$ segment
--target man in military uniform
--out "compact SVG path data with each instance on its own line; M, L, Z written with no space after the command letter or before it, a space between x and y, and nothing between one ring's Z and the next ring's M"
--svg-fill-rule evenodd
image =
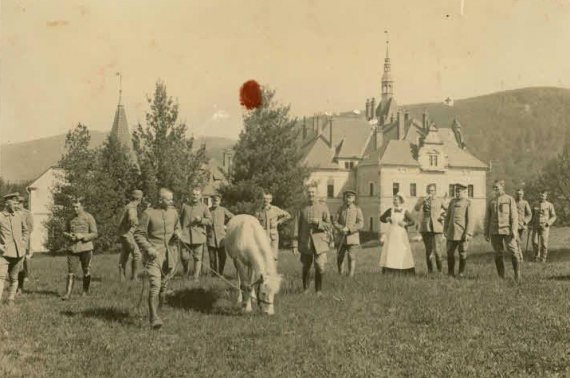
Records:
M540 262L546 262L548 251L549 232L550 228L557 218L553 204L547 201L547 192L543 190L540 194L540 200L533 205L533 214L531 223L532 229L532 237L533 249L535 257L535 261Z
M427 196L419 201L415 206L415 210L421 212L422 219L420 225L419 232L421 233L426 252L426 256L427 268L429 273L433 273L433 268L431 256L434 256L437 269L440 273L442 270L442 265L441 256L438 250L438 240L443 232L443 222L445 214L446 205L442 198L436 198L437 192L435 183L427 185Z
M194 281L198 281L201 272L204 249L207 240L206 235L206 227L211 225L211 215L208 208L201 200L201 189L195 187L192 191L190 204L183 205L181 216L182 240L185 245L185 252L183 255L183 261L184 273L189 275L189 262L191 256L194 262L194 268L193 277Z
M18 274L21 269L22 262L26 254L26 247L30 233L26 221L20 212L17 211L17 206L19 193L11 193L3 197L5 203L3 211L0 214L0 300L4 289L5 280L8 275L10 285L8 289L8 295L7 300L8 304L13 304L18 286Z
M332 227L330 220L330 213L326 204L319 203L317 200L315 187L309 187L306 191L307 204L296 214L292 246L292 251L295 256L300 252L300 258L302 265L302 279L304 292L307 292L309 287L309 276L311 267L314 262L315 265L315 288L317 295L321 294L323 278L327 259L326 254L329 248L329 240Z
M271 193L266 192L263 196L263 206L256 214L256 216L265 230L271 242L274 258L277 262L278 257L279 237L278 226L292 218L291 216L287 211L283 210L276 206L272 205L272 200L273 198Z
M25 257L22 262L22 268L18 275L18 291L16 292L23 293L24 291L24 285L26 280L28 280L31 274L31 259L33 254L31 250L31 245L30 241L31 237L29 237L25 245L26 251ZM33 217L30 211L23 206L26 201L25 197L20 195L18 199L18 203L17 207L18 211L22 214L26 223L30 236L34 226ZM30 202L27 202L28 207Z
M138 281L138 273L141 256L140 251L134 239L134 231L138 225L139 217L139 210L143 197L143 192L140 190L133 190L131 197L131 201L125 206L119 227L119 232L122 250L121 251L119 261L119 265L120 281L126 281L126 267L130 255L132 255L131 268L132 266L132 273L131 280Z
M226 252L223 244L226 232L226 224L234 215L229 211L225 207L221 206L221 196L218 194L214 194L212 198L213 201L212 206L209 210L212 218L212 223L208 228L208 235L207 240L210 264L210 268L213 276L216 271L219 275L223 275L226 259Z
M493 186L496 196L488 204L485 219L485 239L491 243L495 252L495 262L498 274L503 279L505 274L503 256L505 244L511 258L514 271L515 281L521 281L521 263L522 257L517 243L518 233L518 212L516 202L513 198L505 193L504 184L504 180L496 180Z
M68 267L68 275L66 289L66 293L62 296L62 300L68 300L72 292L74 281L74 274L77 270L80 263L83 274L83 289L82 296L88 295L91 281L90 267L94 246L92 241L98 236L96 222L92 215L85 211L80 199L76 199L72 204L76 216L70 219L67 223L63 234L71 243L68 249L67 263Z
M462 183L455 184L456 192L456 198L452 199L448 207L444 224L444 234L447 240L447 249L448 275L454 277L455 275L455 250L458 249L459 253L459 267L458 276L463 278L465 270L467 257L468 246L474 231L474 223L473 208L470 200L468 199L467 186Z
M337 261L338 273L342 275L342 268L345 256L345 254L348 258L349 269L348 272L349 277L354 277L356 262L356 253L360 246L359 232L363 227L364 220L361 209L355 205L356 196L356 192L352 190L346 190L344 193L344 204L339 209L334 219L333 224L341 236L339 241Z
M147 209L142 215L139 224L134 233L134 239L143 253L144 265L150 284L148 303L149 307L149 319L152 328L157 329L164 325L158 314L158 306L165 302L167 283L175 273L179 257L178 242L181 232L180 222L177 211L173 206L173 194L170 190L163 188L159 192L159 207Z
M532 211L530 206L528 202L524 198L524 191L521 187L516 193L515 200L517 205L518 215L518 223L519 221L518 230L518 244L521 256L524 256L522 246L524 239L524 233L527 229L532 217Z

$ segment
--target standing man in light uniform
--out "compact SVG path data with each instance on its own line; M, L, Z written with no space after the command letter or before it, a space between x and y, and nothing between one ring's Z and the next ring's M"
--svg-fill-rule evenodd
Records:
M263 196L263 207L255 214L262 226L266 231L271 243L274 257L276 261L278 260L279 242L279 235L278 226L292 218L291 216L287 211L283 210L276 206L272 205L273 198L271 193L265 192Z

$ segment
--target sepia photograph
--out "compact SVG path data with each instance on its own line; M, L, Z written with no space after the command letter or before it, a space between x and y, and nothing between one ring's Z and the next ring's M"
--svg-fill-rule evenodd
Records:
M122 0L0 0L0 377L570 377L570 0L288 0Z

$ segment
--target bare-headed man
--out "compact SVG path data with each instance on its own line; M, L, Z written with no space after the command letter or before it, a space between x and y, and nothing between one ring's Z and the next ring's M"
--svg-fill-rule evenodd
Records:
M193 277L194 281L198 281L201 273L204 250L207 240L207 232L206 228L211 225L211 215L209 209L202 201L202 192L200 188L193 188L191 195L191 199L190 203L183 206L180 217L181 221L182 235L182 240L185 245L184 247L190 256L183 254L183 263L185 274L189 274L189 263L190 257L194 260L194 266Z
M292 218L291 216L287 211L283 210L276 206L272 205L273 197L271 193L265 192L263 196L263 206L256 214L256 216L265 230L271 242L274 258L277 262L278 258L279 236L278 226Z
M119 227L119 234L122 248L119 261L119 272L121 281L126 281L126 267L130 255L132 255L131 268L132 266L132 273L131 280L138 281L138 273L141 256L140 251L134 239L134 233L139 221L139 210L143 197L143 192L140 190L133 190L131 197L131 201L125 206Z

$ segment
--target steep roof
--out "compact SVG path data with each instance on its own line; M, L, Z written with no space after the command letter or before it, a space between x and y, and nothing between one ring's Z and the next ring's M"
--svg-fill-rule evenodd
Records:
M123 105L119 104L116 111L112 127L111 134L115 136L121 144L125 146L129 149L129 153L131 157L136 160L133 148L132 138L129 129L125 109Z

